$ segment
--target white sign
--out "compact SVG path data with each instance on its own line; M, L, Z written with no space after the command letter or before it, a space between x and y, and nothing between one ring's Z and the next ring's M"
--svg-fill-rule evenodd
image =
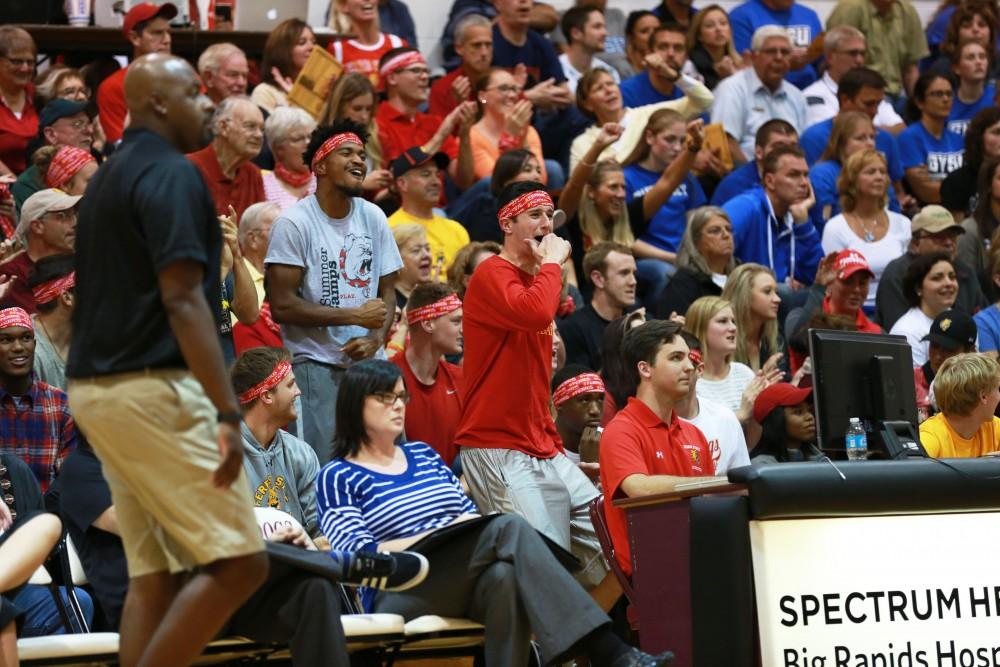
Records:
M982 513L795 520L752 521L750 530L763 667L1000 667L1000 513Z

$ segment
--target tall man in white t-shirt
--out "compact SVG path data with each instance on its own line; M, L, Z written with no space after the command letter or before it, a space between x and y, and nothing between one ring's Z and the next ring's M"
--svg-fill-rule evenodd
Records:
M329 460L336 423L333 408L344 370L354 362L373 357L384 358L383 346L395 308L395 279L402 262L383 212L360 196L366 172L365 129L347 120L328 126L319 126L314 132L305 156L317 179L317 192L284 211L274 223L265 264L268 298L274 320L282 325L283 344L292 352L296 378L302 393L301 436L315 449L321 465Z
M698 397L696 392L697 382L704 370L698 339L685 332L681 332L690 350L689 354L695 370L691 375L687 397L675 403L675 412L683 419L692 423L705 435L715 467L715 475L725 476L728 470L750 464L748 448L741 424L733 411L724 406L707 399Z

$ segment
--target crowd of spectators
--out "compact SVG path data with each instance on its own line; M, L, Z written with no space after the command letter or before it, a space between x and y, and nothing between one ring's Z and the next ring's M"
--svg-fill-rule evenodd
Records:
M117 628L128 579L109 489L122 488L86 443L128 419L75 419L66 395L76 380L162 359L162 319L144 318L163 257L152 251L140 267L113 253L83 260L76 225L92 212L156 206L163 222L154 237L111 214L103 231L126 243L203 244L212 252L202 265L219 343L240 406L248 505L288 512L300 527L278 538L339 554L409 548L432 530L500 512L435 560L420 595L371 590L364 608L412 616L433 613L486 620L489 664L519 664L532 631L548 659L588 652L604 665L666 665L618 642L606 621L622 592L602 555L588 511L601 492L620 568L630 573L627 527L613 499L669 491L688 478L724 476L732 468L819 459L805 331L820 328L903 335L911 348L921 436L931 456L977 456L1000 450L1000 365L1000 117L996 85L1000 8L994 0L945 0L925 30L909 0L838 0L826 22L799 0L747 0L731 10L672 0L627 15L602 0L578 0L563 13L531 0L455 0L442 38L445 72L433 68L419 48L408 3L333 0L327 19L345 37L331 40L299 19L284 20L268 37L259 63L229 41L211 45L193 60L186 108L141 70L170 63L173 4L137 4L124 16L121 46L130 66L69 68L58 52L41 54L26 29L0 25L0 477L32 492L0 496L0 533L40 509L41 493L70 529L90 575L100 624ZM288 98L312 51L321 47L344 66L316 117ZM154 170L173 130L197 144L154 189L111 205L107 186ZM34 632L59 631L45 600L28 586L0 606L0 643L12 609L28 610ZM135 341L116 351L99 331L132 309ZM576 557L580 566L570 578L530 526ZM77 291L98 268L121 286L99 295ZM265 635L250 601L230 628ZM279 638L299 647L296 662L316 653L304 628ZM187 217L213 221L202 239L178 232ZM480 563L460 584L438 575L470 560ZM323 589L320 618L332 624L339 604ZM65 502L87 490L98 501ZM349 581L353 557L340 556Z

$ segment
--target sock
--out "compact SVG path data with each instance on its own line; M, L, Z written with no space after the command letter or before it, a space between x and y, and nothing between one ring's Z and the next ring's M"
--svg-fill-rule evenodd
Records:
M582 638L578 644L591 659L591 663L597 665L608 665L630 650L630 646L624 642L616 635L612 631L610 623L605 623Z

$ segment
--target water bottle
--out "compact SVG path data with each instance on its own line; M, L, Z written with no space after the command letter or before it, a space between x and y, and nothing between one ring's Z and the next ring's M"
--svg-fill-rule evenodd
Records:
M863 427L859 418L852 417L845 436L847 456L849 460L866 460L868 451L866 432Z

